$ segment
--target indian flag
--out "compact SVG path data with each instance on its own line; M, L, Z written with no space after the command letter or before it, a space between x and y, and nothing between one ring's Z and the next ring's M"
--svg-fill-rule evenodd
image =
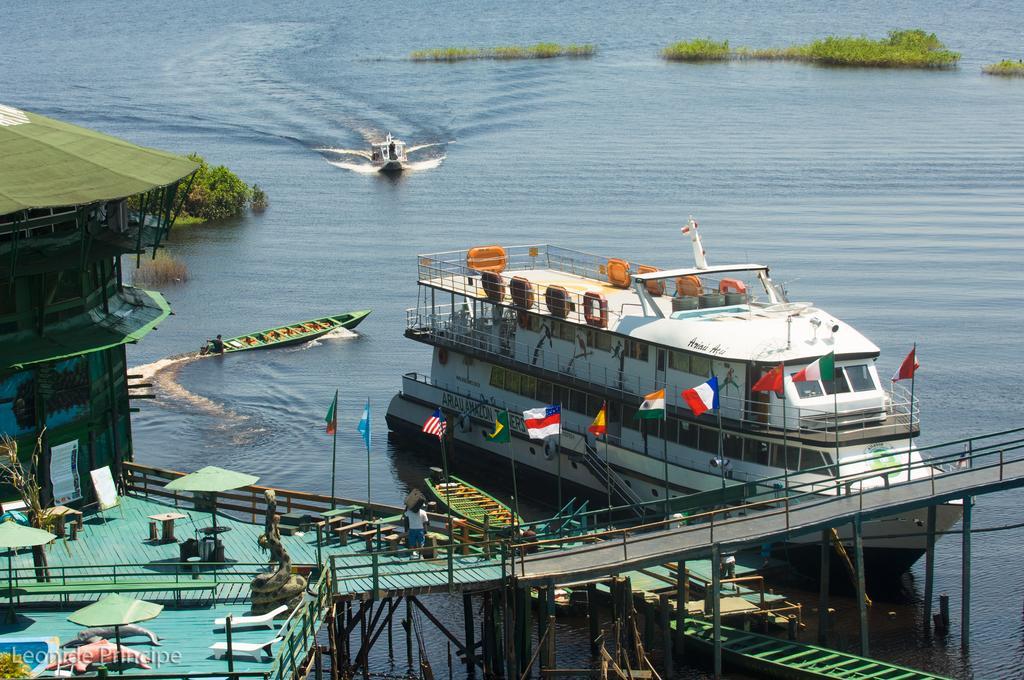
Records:
M793 382L803 382L823 380L830 381L834 381L834 351L820 358L813 363L796 373L792 378Z
M665 388L655 392L645 395L645 399L636 413L636 417L642 419L664 419L666 411L665 404Z

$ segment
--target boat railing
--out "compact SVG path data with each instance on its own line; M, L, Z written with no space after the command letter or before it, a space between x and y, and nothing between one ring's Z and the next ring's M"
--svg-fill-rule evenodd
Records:
M686 410L680 393L691 386L642 376L607 366L596 366L590 361L578 361L580 356L558 352L542 343L516 341L503 331L511 320L473 317L463 304L407 309L407 330L418 335L429 334L432 344L442 344L458 351L482 354L509 363L511 368L538 373L557 385L579 386L625 402L639 404L644 395L665 388L668 407L675 410ZM769 414L765 412L766 403L735 395L720 394L721 409L724 418L741 423L744 428L767 433L789 431L827 438L828 433L855 431L864 436L874 433L886 437L892 432L917 430L919 423L919 405L916 398L911 402L909 393L895 382L878 407L851 409L837 400L835 409L825 410L792 405L785 409L784 420L781 412ZM717 423L717 414L704 414L696 422ZM553 396L541 395L541 400L553 401ZM700 383L700 377L694 376L694 384Z

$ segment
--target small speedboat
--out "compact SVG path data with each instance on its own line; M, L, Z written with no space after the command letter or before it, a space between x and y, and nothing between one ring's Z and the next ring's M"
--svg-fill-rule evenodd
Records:
M370 314L372 310L359 310L283 326L223 340L224 354L247 350L280 347L313 340L339 328L354 329L364 318ZM201 350L201 354L217 354L213 341L208 341Z
M405 142L394 138L389 133L384 141L371 144L371 164L381 172L400 172L405 169L408 160Z

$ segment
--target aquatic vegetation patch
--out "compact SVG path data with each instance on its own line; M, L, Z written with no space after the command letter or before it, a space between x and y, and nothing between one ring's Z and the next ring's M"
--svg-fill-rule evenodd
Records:
M573 44L563 45L556 43L538 43L524 46L511 45L488 48L473 48L459 47L437 48L415 51L411 53L409 58L414 61L450 62L479 59L506 60L513 59L543 59L559 57L589 57L594 55L598 49L592 44Z
M1007 59L1002 61L984 66L982 70L985 74L1008 77L1024 77L1024 60L1018 60L1016 61Z
M707 61L725 61L733 58L730 50L728 41L717 42L708 38L699 38L693 40L674 43L664 48L661 54L664 59L672 61L688 61L692 62Z
M662 50L663 58L680 61L737 60L794 61L823 65L886 68L947 68L955 66L960 57L959 53L948 50L934 33L928 33L920 29L890 31L886 38L877 40L864 37L849 37L829 36L807 44L780 48L755 48L741 47L730 51L727 41L719 43L709 40L699 40L677 43Z
M133 283L156 286L187 281L189 277L188 269L185 263L161 250L157 252L156 259L143 259L139 267L133 275Z

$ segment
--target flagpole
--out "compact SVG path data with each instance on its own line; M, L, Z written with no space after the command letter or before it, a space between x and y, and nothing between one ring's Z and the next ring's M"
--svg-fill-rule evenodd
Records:
M555 452L557 463L557 488L558 512L560 513L563 507L562 473L561 439L561 422L559 422L559 428L556 443L556 452ZM561 403L557 403L560 414L561 408Z
M334 400L333 423L332 461L331 488L331 510L336 509L335 487L336 477L336 461L337 439L337 403L339 392L336 388L336 394Z
M519 499L516 470L516 464L514 446L511 434L511 419L509 411L505 409L506 419L509 429L509 436L508 441L510 454L510 458L512 470L513 492L513 530L515 530L519 515L519 507L518 503Z
M911 479L912 453L913 427L913 415L915 388L916 369L911 373L911 379L910 402L908 408L909 415L908 418L908 450L907 454L908 460L908 483ZM912 352L914 357L913 363L916 363L916 343L915 341Z
M451 541L454 541L454 529L452 515L452 510L450 500L450 489L451 481L449 477L445 439L447 432L447 426L440 434L439 439L441 451L445 490L445 502L447 510L447 520L448 530Z
M371 497L371 468L370 445L370 402L368 397L366 404L367 426L367 430L365 438L367 457L367 509L369 516L369 520L372 524L373 518L373 513Z
M786 374L784 360L781 364L781 373L782 389L781 393L783 420L783 460L788 463L788 426L785 387ZM784 465L784 494L788 496L788 465Z
M725 458L723 448L723 428L721 410L720 404L717 409L718 429L718 457L720 469L721 485L723 493L723 505L725 505L725 490L726 486L725 465Z
M606 483L607 492L608 524L610 526L612 522L612 495L611 486L612 482L611 477L611 472L609 458L609 451L608 434L606 430L604 434L605 446ZM607 411L605 415L606 421L606 428L607 428L608 417Z
M670 511L669 492L669 471L667 455L667 438L665 435L665 431L667 424L667 408L659 426L659 432L663 441L663 469L664 483L665 505L665 518L667 519Z

